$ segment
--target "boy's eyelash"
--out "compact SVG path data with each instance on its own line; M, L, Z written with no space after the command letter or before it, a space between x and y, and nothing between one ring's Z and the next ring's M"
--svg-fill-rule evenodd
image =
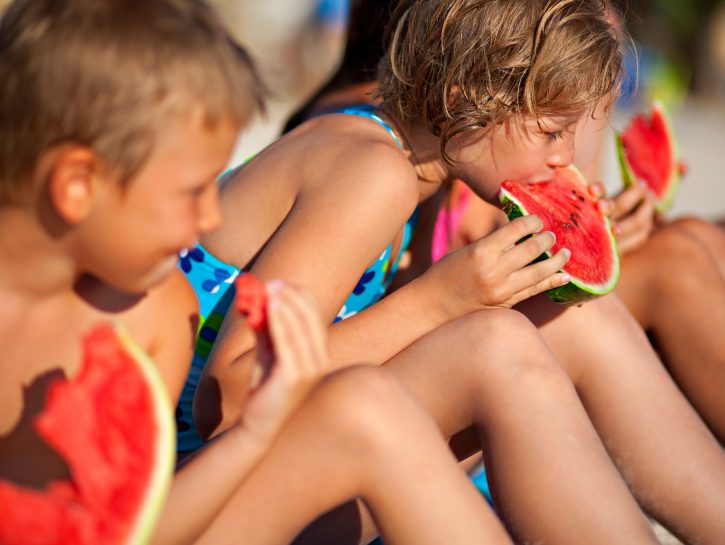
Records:
M562 138L563 138L563 131L556 131L554 132L550 132L546 133L548 137L552 140L556 140Z

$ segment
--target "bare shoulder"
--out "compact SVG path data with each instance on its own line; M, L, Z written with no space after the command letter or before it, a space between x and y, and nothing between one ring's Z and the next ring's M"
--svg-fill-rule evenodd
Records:
M142 328L146 331L153 331L167 322L185 320L190 316L198 314L198 306L195 292L180 270L174 270L165 280L150 290L134 309L130 310L128 314L124 319L127 323L128 327L133 329Z
M307 162L304 169L305 179L309 180L301 194L308 193L318 195L326 193L340 202L365 207L374 202L376 208L386 214L401 212L405 217L418 205L419 196L417 175L411 163L387 132L374 122L367 119L348 115L329 115L314 121L309 137L315 147L317 160Z
M123 319L133 336L141 342L157 365L173 399L177 397L185 380L191 360L199 318L198 302L194 291L180 270L176 270L165 280L149 292Z

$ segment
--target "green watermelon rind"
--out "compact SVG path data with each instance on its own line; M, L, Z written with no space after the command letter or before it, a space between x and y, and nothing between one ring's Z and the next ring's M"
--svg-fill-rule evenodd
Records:
M545 292L549 298L558 303L565 305L575 305L607 294L614 290L618 281L620 273L620 265L616 242L608 218L602 216L608 236L613 257L613 270L609 281L605 284L590 284L570 274L570 282L562 286L550 289ZM510 221L518 217L530 215L523 204L505 189L501 187L499 196L502 208ZM541 261L552 256L551 251L547 251L534 261ZM583 176L574 166L567 167L575 172L579 178L583 180Z
M168 493L174 472L176 452L176 443L175 422L173 417L174 411L167 389L154 362L120 325L116 324L114 328L117 338L125 350L136 363L151 391L155 413L154 418L157 428L154 470L146 486L147 493L138 511L140 516L125 542L130 545L141 545L147 543L151 538Z
M654 100L652 104L650 115L656 113L662 117L666 130L667 140L670 144L672 154L671 173L667 183L668 190L663 197L655 200L654 205L656 210L661 213L667 212L671 207L678 191L682 176L680 170L680 153L679 146L669 114L663 104L659 100ZM622 139L621 132L615 130L615 140L617 155L624 186L626 188L636 184L636 175L627 160Z

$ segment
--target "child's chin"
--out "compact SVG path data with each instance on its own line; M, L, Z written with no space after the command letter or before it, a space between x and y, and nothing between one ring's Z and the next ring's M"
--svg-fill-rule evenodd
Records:
M178 255L173 255L161 262L159 264L149 276L148 280L150 284L147 289L152 287L162 282L166 279L177 269L178 259Z
M123 278L114 283L114 288L129 294L143 294L165 281L177 269L178 256L173 256L161 262L150 271L145 274L132 277L130 275Z

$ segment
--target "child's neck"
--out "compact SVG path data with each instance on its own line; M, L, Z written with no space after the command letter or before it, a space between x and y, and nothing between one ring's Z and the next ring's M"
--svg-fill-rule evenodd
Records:
M79 276L77 263L66 246L67 242L63 240L64 234L50 225L43 224L31 208L23 206L2 206L0 210L0 267L3 271L0 275L0 289L28 299L45 298L71 291Z
M435 192L440 185L451 181L452 177L449 167L443 158L440 151L440 139L423 126L408 126L404 125L393 118L394 125L402 134L410 160L416 169L419 178L423 184L429 186L431 193Z

